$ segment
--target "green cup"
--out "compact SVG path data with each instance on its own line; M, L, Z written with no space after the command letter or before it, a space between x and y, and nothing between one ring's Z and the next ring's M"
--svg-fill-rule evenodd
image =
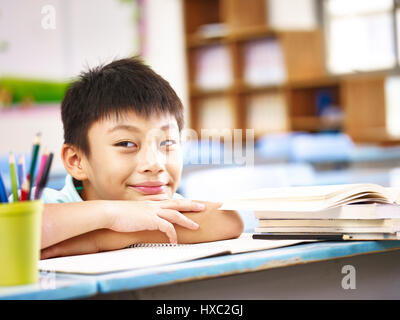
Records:
M0 286L5 286L29 284L38 282L38 263L40 256L41 228L41 222L43 207L43 202L39 200L34 201L25 201L6 204L0 204Z

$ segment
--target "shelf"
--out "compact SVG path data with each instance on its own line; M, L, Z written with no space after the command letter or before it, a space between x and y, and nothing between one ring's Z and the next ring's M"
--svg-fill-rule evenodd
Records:
M225 35L208 37L202 34L197 33L188 35L186 41L188 48L194 48L208 45L221 44L227 44L235 42L248 41L260 38L272 37L276 37L279 33L264 26L259 26L255 27L247 27L241 30L229 33Z
M227 44L231 42L233 42L229 39L224 37L217 36L219 37L205 37L202 35L196 34L192 34L194 35L189 35L186 39L186 44L188 48L194 48L211 45L216 45Z
M197 97L201 96L205 96L221 94L247 94L265 92L280 91L301 89L329 87L334 86L338 86L340 83L338 79L319 79L314 81L304 81L292 83L272 84L261 85L257 86L249 85L243 82L239 82L235 85L228 88L216 89L203 89L193 85L190 86L190 94Z
M322 87L335 86L340 84L340 80L342 80L338 77L326 77L322 78L318 78L310 80L294 81L287 83L287 87L291 89L315 88Z
M238 89L234 86L226 88L210 89L204 89L199 87L195 85L191 85L190 88L190 96L198 98L211 96L220 95L225 95L234 94L238 93Z
M243 84L239 86L239 89L240 93L249 94L255 93L274 92L282 92L288 88L289 87L285 84L272 84L256 86L246 85L248 84Z
M223 122L228 113L221 106L219 115L216 103L211 103L204 109L204 102L216 99L229 99L232 122L236 128L244 129L249 126L267 133L273 131L278 120L274 120L275 115L281 119L286 119L287 130L300 130L308 132L318 132L326 130L340 130L347 133L354 141L395 144L400 141L392 138L385 133L387 113L385 95L385 77L395 74L391 71L353 74L329 74L326 69L324 33L320 26L313 30L275 30L269 27L267 0L184 0L184 9L190 109L190 126L196 130L209 126L215 125L215 121ZM281 97L287 113L283 117L273 103L268 104L268 95L271 99L275 95ZM330 113L334 119L329 122L324 118L318 117L322 113ZM207 55L220 49L224 54ZM225 84L225 88L217 88L218 84ZM262 82L266 83L276 81L275 83L257 85ZM256 138L264 133L256 132ZM206 78L207 70L212 76ZM264 45L264 41L270 45Z
M228 88L214 89L204 89L200 88L195 85L190 85L190 95L193 97L204 97L218 95L246 94L260 93L275 92L283 92L288 89L288 85L284 84L275 84L267 85L253 86L241 83L237 83L239 84L232 86Z
M330 130L335 130L339 129L342 125L342 123L333 122L331 123L319 117L315 116L297 116L291 118L291 125L292 129L297 130L313 131Z

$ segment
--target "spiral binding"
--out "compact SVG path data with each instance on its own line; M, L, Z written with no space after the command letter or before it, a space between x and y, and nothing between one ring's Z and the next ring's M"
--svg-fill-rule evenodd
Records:
M187 245L185 244L180 244L162 243L137 243L129 246L126 248L149 248L168 247L182 247Z

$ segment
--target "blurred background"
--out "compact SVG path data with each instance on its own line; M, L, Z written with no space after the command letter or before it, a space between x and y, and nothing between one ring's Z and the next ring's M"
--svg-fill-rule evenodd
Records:
M59 155L63 141L60 106L66 87L83 69L124 57L139 55L157 72L168 80L184 103L186 127L193 135L184 141L184 169L179 192L188 198L221 201L254 188L276 186L370 182L388 186L400 186L400 1L390 0L79 0L2 0L0 4L0 170L8 184L8 152L13 151L18 157L24 153L29 164L33 137L38 131L42 132L42 144L55 153L49 186L58 189L62 188L66 174ZM243 129L240 139L234 139L233 148L242 156L233 158L227 147L226 130ZM254 141L246 140L246 129L254 129ZM244 213L246 229L253 228L251 217ZM201 135L203 129L212 129L212 134Z

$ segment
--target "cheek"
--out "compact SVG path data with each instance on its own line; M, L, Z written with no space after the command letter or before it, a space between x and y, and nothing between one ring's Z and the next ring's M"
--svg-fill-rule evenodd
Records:
M176 183L178 183L181 175L183 163L182 153L181 153L179 149L177 152L170 153L168 157L167 156L167 160L166 164L167 170Z
M131 173L134 167L134 162L130 157L118 154L109 149L109 152L104 152L99 158L100 161L97 161L97 171L102 178L102 182L108 185L113 185L117 184L126 179Z

